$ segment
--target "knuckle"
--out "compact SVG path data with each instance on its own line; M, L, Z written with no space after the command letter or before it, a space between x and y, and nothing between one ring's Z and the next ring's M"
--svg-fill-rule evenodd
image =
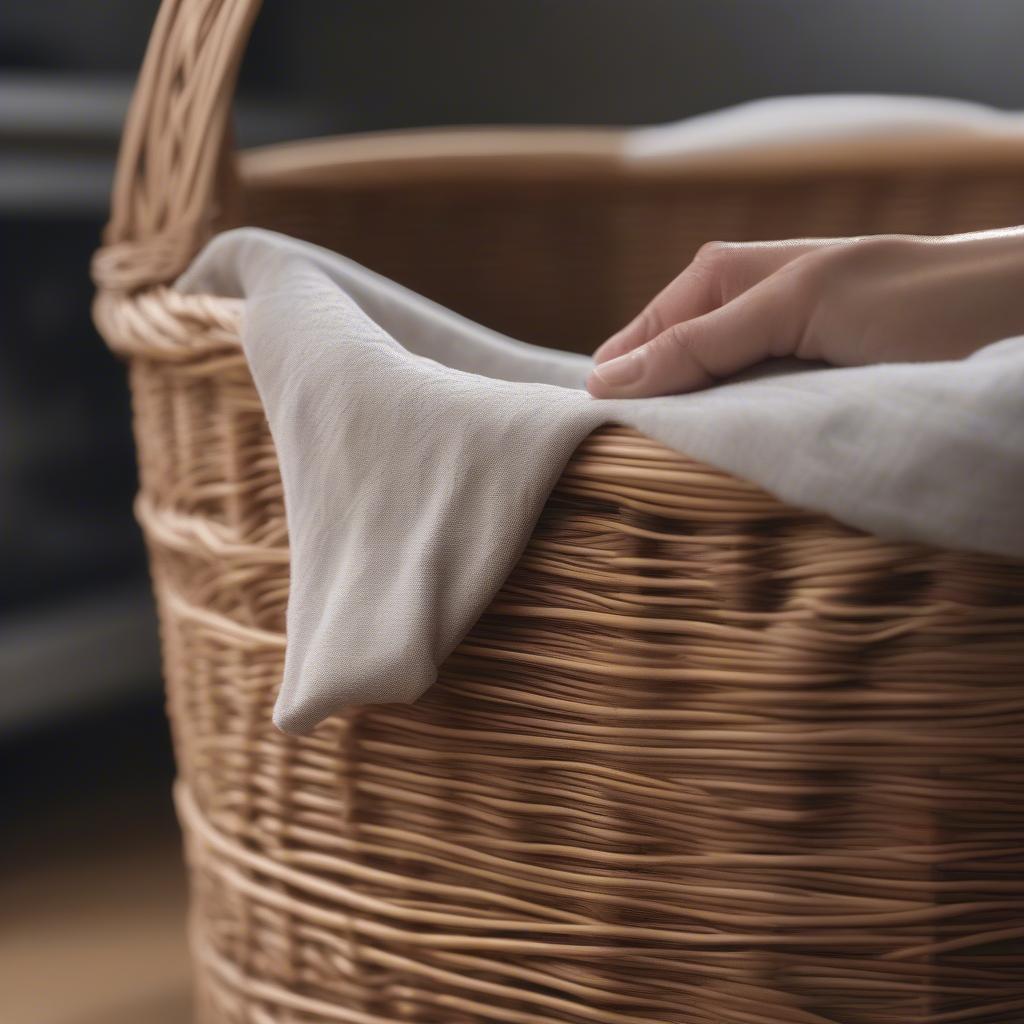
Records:
M763 243L741 242L728 242L715 240L704 243L698 251L692 265L695 272L706 281L710 291L720 304L747 288L752 266L758 252L763 249Z
M740 243L733 243L717 240L711 240L702 244L696 253L694 262L706 267L713 267L729 261L735 257L737 251L743 247Z
M842 240L805 254L780 270L777 275L779 282L787 288L791 296L798 299L836 300L852 288L868 272L898 266L921 247L921 241L913 236L897 235L877 235Z
M853 248L876 257L903 256L916 251L921 247L922 243L921 239L912 235L896 234L869 236L862 239Z
M846 273L859 269L876 267L901 261L918 251L922 244L921 239L908 235L887 234L867 236L852 239L846 244L826 248L821 252L822 262L839 272Z
M655 339L651 346L651 357L655 362L660 363L674 359L689 350L693 342L693 332L688 323L682 322L673 325Z
M690 390L697 386L703 386L714 380L715 376L708 368L702 353L706 354L706 336L702 330L694 328L691 323L681 323L672 326L649 345L646 355L645 378L658 388L660 393L668 393L674 390Z

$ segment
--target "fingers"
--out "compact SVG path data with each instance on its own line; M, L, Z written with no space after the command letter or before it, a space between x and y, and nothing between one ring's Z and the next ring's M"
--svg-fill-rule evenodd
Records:
M595 362L600 364L623 355L650 341L675 324L701 316L725 304L799 256L826 243L817 239L798 239L773 242L735 243L712 242L702 246L689 266L651 301L633 321L602 344L594 353Z
M634 398L681 393L700 389L770 357L792 354L800 346L806 321L806 309L793 285L798 275L787 274L768 278L725 305L692 319L673 325L654 338L630 352L596 365L587 383L588 390L595 398Z
M718 304L715 299L716 276L706 257L699 253L692 263L667 286L625 327L605 341L594 353L595 362L600 363L623 355L655 337L673 323L694 318L713 309Z

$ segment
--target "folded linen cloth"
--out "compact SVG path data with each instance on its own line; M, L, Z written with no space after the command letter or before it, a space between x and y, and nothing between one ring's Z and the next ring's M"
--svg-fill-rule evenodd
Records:
M345 706L414 700L433 683L438 667L466 635L513 568L559 475L578 444L601 423L624 423L681 452L757 483L790 504L818 511L880 536L1024 557L1024 338L1001 340L963 361L844 369L787 368L695 394L644 400L594 400L582 389L591 359L519 343L481 327L336 254L273 233L245 228L215 237L177 284L182 291L245 297L243 343L279 454L293 563L285 670L274 719L283 731L302 734Z

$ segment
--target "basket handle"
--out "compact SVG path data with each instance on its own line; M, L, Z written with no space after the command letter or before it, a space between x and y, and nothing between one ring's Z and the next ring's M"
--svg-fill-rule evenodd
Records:
M174 280L228 214L227 205L237 193L231 149L230 112L239 65L262 0L162 0L125 123L113 185L111 217L103 235L104 244L93 259L93 278L102 289L126 292Z

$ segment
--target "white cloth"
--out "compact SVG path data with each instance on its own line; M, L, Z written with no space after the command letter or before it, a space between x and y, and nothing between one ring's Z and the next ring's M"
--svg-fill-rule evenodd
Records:
M865 143L896 139L946 138L961 139L966 146L979 139L1020 138L1024 132L1024 114L1018 111L1006 111L971 102L932 97L861 94L826 94L762 99L673 123L631 129L624 147L629 158L638 160L687 159L702 155L809 143L816 145L830 141L854 140Z
M185 290L246 297L243 343L271 426L283 477L292 559L286 667L274 719L285 732L305 733L331 713L349 705L414 700L433 682L437 668L470 629L514 566L565 463L581 440L603 422L625 423L678 450L753 481L792 504L821 511L877 535L1024 556L1024 337L992 344L963 362L838 369L797 369L672 398L596 401L580 390L591 360L518 343L477 326L337 255L268 232L244 229L217 237L178 285Z
M284 732L305 733L334 711L357 704L414 700L433 682L438 667L468 632L512 570L563 467L581 440L603 422L622 423L690 456L755 482L790 504L821 512L882 537L1024 557L1024 338L1005 339L960 362L828 369L789 365L697 394L645 400L592 400L582 388L591 360L514 341L481 327L336 254L268 232L245 228L216 237L177 284L182 291L245 297L243 344L270 423L283 478L292 560L285 672L274 719Z

